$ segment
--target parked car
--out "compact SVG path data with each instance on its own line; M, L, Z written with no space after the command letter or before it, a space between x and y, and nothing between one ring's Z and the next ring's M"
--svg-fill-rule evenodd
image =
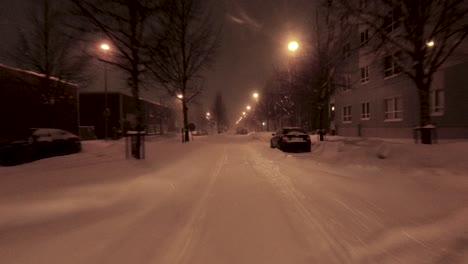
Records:
M16 132L13 134L2 136L0 140L0 163L7 165L15 165L45 157L75 153L81 151L81 142L79 137L66 131L60 129L44 128L31 128Z
M196 130L192 132L192 135L197 136L209 135L208 134L208 132L207 131L202 129L203 130Z
M310 137L305 130L299 127L284 127L279 130L275 133L273 133L270 142L270 148L278 148L284 151L287 150L294 150L298 149L303 151L310 152L311 150L311 141Z
M246 128L242 127L237 127L236 130L236 134L244 135L248 134L248 130Z

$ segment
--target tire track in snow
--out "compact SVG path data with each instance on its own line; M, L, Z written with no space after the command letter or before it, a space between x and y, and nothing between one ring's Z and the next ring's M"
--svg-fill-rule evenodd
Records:
M168 252L160 263L183 264L189 262L192 250L199 238L200 225L206 213L206 203L212 191L212 189L223 168L227 163L227 153L226 148L223 148L222 155L217 161L211 174L207 185L201 197L195 205L189 220L183 227L170 247Z
M322 223L319 216L314 215L307 207L304 203L305 196L301 192L297 190L289 177L281 173L278 166L273 164L272 162L259 156L259 154L249 149L253 158L249 165L259 174L267 178L273 186L277 188L291 204L295 211L292 216L299 216L301 221L305 224L305 228L308 232L304 232L306 238L309 243L311 248L317 249L318 260L322 260L327 259L327 263L352 263L350 254L347 249L333 233L329 228L326 223ZM320 239L316 239L318 234Z

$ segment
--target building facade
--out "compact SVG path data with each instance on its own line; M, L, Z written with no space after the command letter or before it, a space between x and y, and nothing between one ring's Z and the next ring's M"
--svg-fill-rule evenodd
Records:
M79 119L78 104L78 86L74 84L52 77L47 77L41 74L29 71L18 69L0 64L0 134L14 133L18 130L35 127L43 127L63 129L73 133L78 134Z
M420 108L418 91L414 82L402 70L397 62L400 55L395 49L381 49L377 51L372 43L371 34L369 27L355 23L347 43L343 43L343 57L340 74L335 81L340 83L330 100L330 114L332 120L329 127L333 127L338 135L358 137L388 137L409 138L414 136L415 128L419 126ZM468 60L466 56L468 49L465 41L465 45L461 45L458 53L441 66L433 76L433 80L430 92L430 107L431 123L435 126L436 138L468 138L468 80ZM399 30L391 19L385 30Z
M107 95L108 112L107 127L107 136L112 137L117 136L116 133L121 133L122 131L135 129L136 125L135 99L131 96L117 92L109 92ZM80 95L80 125L93 127L96 138L105 138L106 132L105 93L101 92L82 92ZM147 100L140 99L144 114L144 119L145 131L149 134L159 134L174 130L173 123L173 113L169 108L158 103Z

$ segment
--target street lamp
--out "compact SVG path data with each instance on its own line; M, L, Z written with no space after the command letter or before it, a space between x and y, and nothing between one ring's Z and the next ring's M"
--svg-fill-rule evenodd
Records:
M259 95L257 92L254 92L253 94L253 98L258 99Z
M251 106L249 104L246 108L247 110L251 110Z
M177 98L182 99L183 97L183 95L182 94L179 94L178 93Z
M436 43L432 40L431 40L427 42L426 41L426 45L430 48L432 48L435 44Z
M295 52L299 47L299 45L297 41L291 41L290 43L289 41L288 48L289 50L293 52Z
M107 140L108 136L108 119L110 115L110 110L108 107L108 101L107 74L107 64L104 60L104 86L105 106L104 114L105 120L105 140ZM110 50L110 46L108 44L104 43L100 45L100 48L105 52L109 51Z
M246 114L246 112L241 113L243 114L244 117Z

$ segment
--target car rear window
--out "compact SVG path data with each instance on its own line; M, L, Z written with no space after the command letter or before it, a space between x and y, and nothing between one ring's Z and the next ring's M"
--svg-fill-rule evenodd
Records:
M297 132L306 134L305 130L298 128L292 128L290 129L284 129L284 134L287 134L291 132Z

